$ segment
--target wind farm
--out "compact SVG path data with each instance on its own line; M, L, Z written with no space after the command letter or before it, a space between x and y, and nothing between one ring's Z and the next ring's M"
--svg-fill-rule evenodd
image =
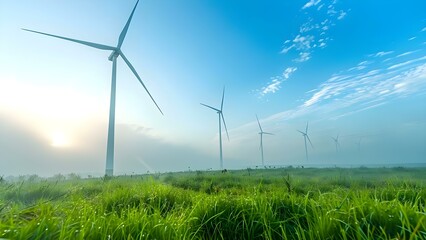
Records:
M320 0L290 1L138 1L65 0L61 1L0 1L0 188L0 239L426 239L425 198L426 115L424 104L426 100L426 28L424 17L425 1L415 0L411 3Z

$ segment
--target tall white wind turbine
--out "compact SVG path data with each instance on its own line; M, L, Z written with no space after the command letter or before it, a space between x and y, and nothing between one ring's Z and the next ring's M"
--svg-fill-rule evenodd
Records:
M313 145L308 135L308 121L307 123L305 132L303 132L299 130L296 131L300 132L303 136L304 138L305 150L306 156L306 160L308 160L308 155L307 144L307 140L306 142L307 138L309 142L312 148L313 148Z
M120 55L124 61L139 81L162 115L163 113L143 82L133 66L125 56L121 49L124 40L127 32L134 13L139 1L138 0L135 5L123 29L120 34L118 39L118 43L116 47L101 44L79 40L41 32L31 30L27 29L21 29L23 30L44 35L70 41L102 50L112 51L108 59L108 60L112 61L112 77L111 88L110 107L109 116L108 137L107 144L106 163L105 176L113 176L114 156L114 143L115 121L115 109L116 87L116 77L117 59Z
M221 127L222 125L221 120L223 120L223 125L224 125L228 140L229 142L229 137L225 121L223 114L223 106L224 100L225 88L224 86L222 97L220 110L211 106L201 103L200 104L213 110L217 112L219 120L219 139L220 157L220 168L222 171L223 167L223 161L222 144L222 132Z
M260 137L260 148L261 152L262 166L265 166L264 162L264 158L263 141L263 134L271 135L275 135L274 134L266 132L264 132L262 128L259 120L257 114L256 117L260 131L259 133Z
M337 153L340 146L339 139L339 135L337 135L336 138L332 137L331 137L335 143L336 151Z

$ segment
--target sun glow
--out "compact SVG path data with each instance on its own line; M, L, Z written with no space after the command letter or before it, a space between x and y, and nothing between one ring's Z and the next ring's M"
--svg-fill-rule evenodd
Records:
M51 133L51 146L54 147L60 148L64 147L68 147L70 144L70 140L68 136L63 132L59 131L58 131Z
M7 112L8 116L13 116L15 121L33 131L43 138L48 145L55 148L78 147L78 138L85 134L83 129L87 129L89 125L93 124L93 119L98 119L98 116L105 116L105 109L100 106L106 106L99 100L100 96L92 96L71 88L59 87L42 86L24 83L20 83L12 78L8 81L0 78L0 82L7 87L0 89L0 112Z

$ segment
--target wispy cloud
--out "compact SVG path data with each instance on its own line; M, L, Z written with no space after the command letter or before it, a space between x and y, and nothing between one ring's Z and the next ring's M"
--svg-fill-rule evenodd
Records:
M311 58L310 53L311 52L300 52L299 55L299 57L293 60L296 62L303 62L307 61Z
M409 55L417 51L409 51L404 53L403 53L396 56L397 57L401 57Z
M333 112L346 109L344 114L336 115L341 117L376 107L380 106L397 97L403 97L426 89L426 56L399 63L387 68L381 67L377 69L367 68L357 72L351 73L358 65L331 77L323 83L313 92L311 92L312 96L307 100L303 104L300 108L309 108L310 111ZM374 58L376 56L369 56Z
M265 121L281 121L304 117L309 114L321 113L320 115L327 119L336 119L359 113L364 111L388 104L396 99L424 92L426 91L426 56L421 54L423 50L413 50L399 53L397 52L380 52L371 54L354 66L348 68L332 75L324 82L312 90L305 92L309 97L303 101L300 105L292 109L277 113L263 120ZM377 57L384 55L390 54L395 55L386 62ZM401 62L401 57L412 57Z
M347 13L341 10L339 16L337 18L338 20L342 20L347 14Z
M280 89L280 86L282 82L277 76L276 78L272 78L272 81L267 84L267 86L263 87L261 91L261 96L262 96L269 93L274 93Z
M303 9L304 9L314 6L318 5L319 2L320 4L321 0L316 0L318 1L312 0L311 0L305 4L302 8Z
M335 25L337 20L342 20L347 15L347 11L336 9L337 0L329 1L320 1L310 0L301 8L304 10L307 17L306 21L299 26L299 31L293 39L287 39L284 43L281 53L284 54L288 54L293 51L297 56L292 60L295 62L303 62L309 60L311 54L314 49L321 48L325 48L328 44L330 37L326 37L328 32ZM321 3L317 8L310 8L317 5Z
M271 81L267 83L267 85L260 90L260 96L263 96L269 93L274 93L278 91L281 87L281 85L284 81L288 80L293 73L297 70L297 67L287 67L283 72L281 76L276 76L272 78L271 77Z
M388 66L388 70L393 70L391 69L399 68L403 66L409 65L416 62L426 60L426 56L419 58L410 60L403 62L395 64L389 67Z
M336 21L343 19L347 15L347 11L336 9L337 0L310 0L304 4L301 9L305 13L306 19L298 28L298 32L294 34L292 38L285 40L280 53L291 56L291 62L298 64L308 61L312 58L313 52L317 49L323 49L327 47L328 43L331 39L328 35L329 30L336 25ZM287 80L279 77L272 77L270 81L260 90L257 91L263 96L269 93L274 93L278 91L283 80Z
M422 32L426 31L426 27L425 27L420 31Z
M289 67L285 69L283 73L283 77L286 79L288 79L292 73L294 73L297 69L297 67Z
M371 54L367 56L374 57L380 57L388 55L393 53L395 51L382 51L372 54Z

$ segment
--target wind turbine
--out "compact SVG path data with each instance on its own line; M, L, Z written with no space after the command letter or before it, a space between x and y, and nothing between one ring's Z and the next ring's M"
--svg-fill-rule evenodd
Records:
M312 148L313 148L313 145L308 135L308 121L307 123L305 132L303 132L299 130L296 131L300 132L303 136L304 138L305 148L306 158L308 161L308 155L307 144L307 140L306 142L307 138L309 142Z
M338 147L339 149L340 145L338 141L339 137L339 135L337 135L336 138L332 137L331 137L335 143L336 148L336 152L338 152Z
M221 105L220 110L211 106L201 103L200 104L213 110L217 112L219 120L219 139L220 157L220 167L222 171L223 169L223 162L222 145L222 132L221 127L222 125L221 120L223 120L223 124L225 128L228 140L229 142L229 137L225 121L222 110L223 110L224 96L225 92L225 88L224 86L223 91Z
M139 81L162 115L163 113L143 82L133 66L125 56L121 49L124 40L134 13L139 1L138 0L135 5L123 29L120 34L118 39L118 43L116 47L101 44L85 41L50 34L31 30L27 29L21 29L23 30L35 33L57 38L77 43L102 50L106 50L111 51L111 53L107 60L112 61L112 77L111 88L110 103L109 118L108 135L107 146L106 161L106 165L105 176L113 176L114 154L114 143L115 121L115 109L116 87L116 77L117 59L120 55L124 61Z
M260 132L259 131L260 137L260 147L261 151L262 165L265 166L264 163L264 159L263 142L263 134L271 135L275 135L274 134L266 132L264 132L262 128L257 115L256 114L256 118L259 126Z
M358 151L360 151L361 143L361 138L359 138L358 142L356 144L358 148Z

